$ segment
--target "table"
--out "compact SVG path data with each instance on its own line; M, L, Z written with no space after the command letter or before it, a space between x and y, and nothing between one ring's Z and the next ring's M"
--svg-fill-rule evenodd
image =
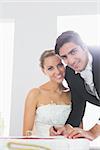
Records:
M39 137L33 137L35 138L31 137L32 138L24 137L25 138L21 137L6 137L0 138L0 150L17 150L14 148L19 148L19 147L23 150L29 150L30 147L30 150L100 150L100 143L99 138L91 142L88 140L83 138L77 139L67 139L61 136L59 137L47 137L43 138ZM10 148L12 147L13 149ZM16 149L18 150L20 149L18 149Z

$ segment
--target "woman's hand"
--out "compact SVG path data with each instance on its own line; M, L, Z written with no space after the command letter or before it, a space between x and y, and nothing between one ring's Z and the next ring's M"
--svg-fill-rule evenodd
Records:
M58 134L57 135L57 130L59 130L59 127L52 126L49 130L50 136L57 136Z
M66 136L70 134L74 129L70 124L67 124L63 126L55 126L50 128L50 135L53 136L62 135L63 136L67 135Z

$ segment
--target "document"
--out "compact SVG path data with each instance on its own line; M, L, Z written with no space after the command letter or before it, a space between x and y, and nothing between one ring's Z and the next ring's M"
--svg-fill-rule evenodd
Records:
M89 150L89 144L90 142L86 139L81 138L79 139L69 139L65 138L62 136L54 137L56 136L42 137L38 137L34 136L36 137L23 137L25 138L21 137L13 137L6 139L8 138L2 139L0 139L0 150L17 150L15 149L20 150Z

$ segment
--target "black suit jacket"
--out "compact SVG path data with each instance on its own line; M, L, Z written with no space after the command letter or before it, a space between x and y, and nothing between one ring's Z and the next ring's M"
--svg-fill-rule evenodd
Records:
M74 70L70 69L72 68L66 67L66 72L65 77L66 81L67 79L68 85L71 91L72 105L72 110L65 124L69 123L70 124L75 127L79 126L79 125L82 120L84 113L86 104L86 100L87 101L93 104L100 106L100 100L99 100L94 96L88 93L86 89L85 88L84 81L82 77L81 77L79 73L77 74L75 74ZM93 79L95 87L100 98L100 57L99 59L100 55L100 48L89 48L91 55L92 53L93 61L92 68L93 70Z

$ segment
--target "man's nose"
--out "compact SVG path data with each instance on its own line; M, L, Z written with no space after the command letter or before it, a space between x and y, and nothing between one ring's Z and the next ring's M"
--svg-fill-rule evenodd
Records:
M73 65L74 61L73 57L69 56L67 60L67 65Z

